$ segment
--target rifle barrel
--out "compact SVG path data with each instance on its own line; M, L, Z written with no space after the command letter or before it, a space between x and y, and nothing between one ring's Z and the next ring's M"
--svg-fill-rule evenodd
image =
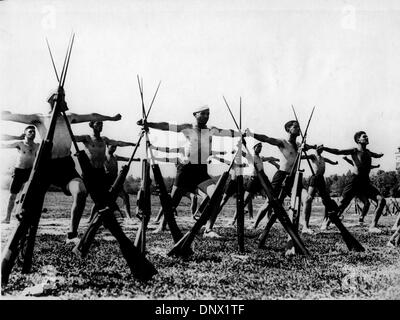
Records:
M57 71L53 57L50 47L49 43L47 38L46 37L46 41L49 52L51 59L52 63L55 73L56 77L58 82L60 82L60 81Z

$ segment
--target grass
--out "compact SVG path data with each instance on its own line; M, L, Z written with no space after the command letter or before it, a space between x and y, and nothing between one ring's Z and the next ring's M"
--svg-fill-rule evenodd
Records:
M71 199L60 193L48 193L45 205L49 212L43 213L36 243L32 272L28 274L21 274L19 265L14 266L8 285L1 289L5 298L20 296L24 289L43 283L49 284L42 296L63 299L236 299L254 300L275 299L400 299L400 250L386 247L386 243L391 233L390 229L395 219L394 215L381 217L382 234L368 234L367 225L372 217L371 212L367 217L366 226L355 225L348 228L367 250L361 253L349 252L336 229L332 227L328 233L318 233L323 210L319 203L314 204L311 225L317 235L300 235L313 256L307 258L300 256L284 257L287 235L277 222L273 228L263 249L258 249L256 239L262 227L257 230L251 229L252 221L246 220L245 253L238 253L236 229L228 226L235 207L234 200L229 201L216 223L215 230L223 236L223 240L196 238L194 245L195 254L185 259L166 256L174 242L169 232L153 234L156 224L151 220L147 236L147 257L160 272L150 281L144 283L133 278L119 250L118 244L104 228L97 236L87 257L83 260L74 256L70 246L65 246L65 234L68 228ZM178 225L186 232L193 223L189 213L189 202L184 199L177 218ZM135 219L123 223L123 228L128 236L133 240L139 223ZM344 224L353 225L359 218L350 210L345 217ZM3 247L13 227L3 225L1 238ZM89 199L80 228L81 234L85 229L91 203ZM153 219L158 211L159 205L158 198L153 198ZM255 210L263 203L258 198L254 203Z

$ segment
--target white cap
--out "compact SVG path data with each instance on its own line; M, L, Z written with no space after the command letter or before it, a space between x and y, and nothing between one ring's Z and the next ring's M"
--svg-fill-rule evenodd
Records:
M193 114L207 110L209 110L209 106L207 105L202 105L204 106L199 106L195 108L194 107Z

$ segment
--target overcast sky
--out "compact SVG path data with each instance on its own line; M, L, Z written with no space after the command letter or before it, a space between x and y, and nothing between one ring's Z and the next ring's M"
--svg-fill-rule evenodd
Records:
M46 98L57 85L45 41L47 36L60 69L71 31L77 33L65 86L67 102L71 111L77 113L96 112L109 115L122 114L122 121L105 123L103 134L111 138L132 141L137 141L139 128L135 123L141 116L140 97L136 80L137 73L143 77L145 98L148 104L158 83L163 81L148 121L193 122L192 109L207 103L211 109L209 124L223 128L235 128L222 99L224 94L237 116L239 108L239 97L243 102L243 126L276 138L286 137L282 124L293 118L291 104L295 107L304 126L313 106L317 106L308 135L308 143L323 143L329 147L345 148L354 147L353 134L359 130L366 130L370 138L370 149L386 156L373 162L385 170L395 170L395 154L400 144L399 132L400 110L400 3L396 1L217 1L140 0L126 1L31 1L0 1L0 109L23 113L48 112ZM181 136L160 134L153 131L151 137L155 144L179 145L183 141ZM328 166L327 174L344 173L350 168L340 157L326 154L329 158L340 161L340 166ZM20 134L23 125L1 121L2 133ZM13 166L16 152L2 150L2 167ZM262 155L278 156L278 148L264 144ZM78 134L90 133L88 124L73 125L73 130ZM117 154L129 156L132 148L118 148ZM164 173L173 174L175 166L169 165ZM132 174L140 175L139 167L134 164ZM275 171L270 165L264 165L269 175ZM223 145L216 138L216 150Z

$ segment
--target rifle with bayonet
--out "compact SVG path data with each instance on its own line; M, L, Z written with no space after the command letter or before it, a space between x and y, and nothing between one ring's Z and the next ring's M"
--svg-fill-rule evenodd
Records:
M97 209L93 216L85 233L78 244L73 250L74 254L79 254L83 257L86 255L98 229L102 225L109 230L116 239L120 247L121 252L127 263L133 275L137 278L143 280L148 280L158 272L151 263L145 258L124 233L114 214L119 209L116 203L116 199L118 194L122 188L128 171L125 167L122 171L124 173L118 177L109 191L106 181L102 184L97 183L96 174L85 151L79 149L67 116L64 109L61 113L64 119L70 136L75 149L77 158L81 168L83 181ZM47 42L50 54L57 79L58 75L48 42ZM133 155L129 162L133 161Z
M208 220L214 212L215 208L219 208L221 202L224 189L229 176L229 172L232 168L236 161L232 161L227 171L224 172L220 177L216 185L213 193L210 197L206 197L203 201L200 206L196 211L200 213L198 217L196 213L196 222L192 227L179 241L175 243L174 247L169 251L168 256L174 255L181 256L185 256L192 253L191 245L197 234L200 230L203 225L205 225ZM234 156L236 157L239 152L239 149Z
M261 185L267 196L269 200L269 204L274 211L275 215L282 225L293 241L295 246L299 249L301 253L305 255L309 255L308 251L304 245L296 230L287 214L282 205L282 202L277 199L276 198L272 190L272 186L268 178L262 169L258 168L255 164L254 158L251 154L249 150L245 141L244 136L242 136L242 143L245 148L247 152L247 155L254 167L256 171ZM229 106L225 100L227 108L233 119L235 124L239 131L241 131L233 115Z
M282 184L278 198L279 203L283 203L284 199L285 199L287 190L290 184L293 188L296 176L301 171L298 171L304 149L306 145L305 140L307 136L308 129L314 112L315 107L314 107L309 117L305 132L302 136L302 141L297 151L297 155L290 172L285 178ZM277 219L277 214L272 214L269 219L264 229L259 238L259 243L258 245L260 248L264 246L267 237L271 228ZM271 210L269 204L268 207L265 211L265 213ZM260 221L263 218L257 217L256 223ZM296 181L299 181L298 177ZM294 190L297 192L297 189Z
M149 148L150 142L148 132L147 120L157 94L161 82L159 83L154 95L147 113L146 112L144 104L143 91L143 85L141 85L138 76L138 81L142 104L142 119L141 124L143 127L142 131L145 135L146 139L146 150L147 162L152 168L154 180L159 197L163 213L169 228L174 242L178 242L182 238L182 234L177 224L174 216L176 209L173 204L170 194L168 192L159 166L156 162L151 148ZM142 212L148 212L142 216L146 218L142 220L141 226L137 234L137 245L142 245L141 242L144 241L147 224L150 218L150 205L151 207L150 198L144 202L141 209L139 208ZM150 180L149 174L147 179L142 178L142 185L143 187L146 179ZM150 157L150 163L148 160Z
M66 104L64 98L64 91L63 87L65 82L73 41L73 37L69 44L61 75L58 82L57 94L51 115L50 122L45 138L42 140L34 162L32 171L28 180L25 184L20 196L18 207L16 208L18 223L2 252L1 281L3 285L8 283L9 277L18 255L21 252L23 260L23 265L22 272L29 272L32 262L34 244L38 226L41 216L44 199L47 189L48 184L43 179L43 174L48 166L51 159L51 155L53 144L53 140L57 119L60 113L66 109Z
M365 250L355 237L351 234L343 224L339 218L338 215L339 208L334 200L330 199L329 203L324 204L327 206L328 214L331 220L336 226L339 230L343 239L347 246L349 250L352 250L360 252ZM308 156L306 150L302 147L303 154L306 159L312 174L312 175L316 175L311 164ZM296 120L300 125L297 115L293 106L292 105L292 109ZM305 137L302 132L300 126L300 132L305 144Z

